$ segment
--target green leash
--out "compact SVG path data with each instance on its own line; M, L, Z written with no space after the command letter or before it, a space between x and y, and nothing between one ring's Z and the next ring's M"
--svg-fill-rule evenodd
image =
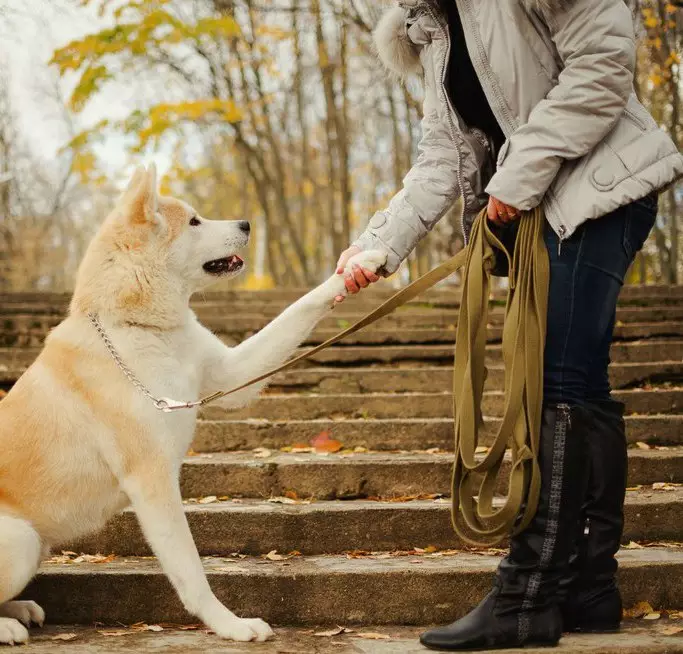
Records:
M394 295L372 312L344 331L288 362L229 391L220 391L192 403L161 407L165 411L205 405L271 377L305 360L387 315L460 269L464 268L463 292L456 336L454 375L455 464L452 478L453 526L458 535L468 543L483 546L495 545L512 533L519 533L529 524L537 509L540 486L540 470L537 462L542 410L543 368L549 277L549 262L543 238L544 218L540 208L522 215L514 252L511 256L489 228L485 210L476 218L468 247ZM482 461L477 462L475 454L479 445L479 430L482 423L481 404L486 373L485 358L490 280L495 257L494 246L508 257L510 284L506 307L502 349L505 369L505 410L501 425L490 449ZM505 454L508 447L512 453L512 464L506 500L500 508L493 508L493 500Z

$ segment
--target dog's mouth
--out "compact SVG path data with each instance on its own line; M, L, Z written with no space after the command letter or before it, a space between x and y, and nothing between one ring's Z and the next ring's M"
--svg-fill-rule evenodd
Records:
M230 256L206 262L203 266L204 271L212 275L219 276L240 271L244 265L244 261L237 255L232 255Z

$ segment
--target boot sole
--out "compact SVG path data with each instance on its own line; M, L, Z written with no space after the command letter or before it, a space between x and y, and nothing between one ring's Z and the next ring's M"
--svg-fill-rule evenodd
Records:
M451 648L428 645L421 642L422 645L426 648L433 651L445 651L476 652L488 652L497 650L516 649L539 648L553 648L558 646L559 641L554 643L542 642L531 642L523 645L513 644L497 647L462 648Z

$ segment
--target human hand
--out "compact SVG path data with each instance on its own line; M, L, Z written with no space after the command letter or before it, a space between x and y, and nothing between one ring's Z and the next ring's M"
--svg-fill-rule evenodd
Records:
M487 211L488 219L496 225L503 226L520 218L521 213L518 209L514 208L491 196L489 200Z
M358 266L354 266L352 272L345 275L345 285L346 289L349 294L356 294L360 292L361 288L365 288L371 284L379 281L380 277L370 270ZM358 246L351 246L342 253L338 261L336 273L340 275L345 273L346 265L351 258L362 251ZM342 295L335 297L335 305L340 304L345 299Z

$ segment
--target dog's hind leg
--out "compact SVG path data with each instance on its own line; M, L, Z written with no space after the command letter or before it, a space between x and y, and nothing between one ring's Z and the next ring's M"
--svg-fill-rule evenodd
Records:
M0 514L0 644L9 644L22 643L28 641L28 632L22 621L28 626L31 621L42 625L45 618L43 610L33 602L24 602L10 601L22 591L37 571L40 562L42 549L39 535L27 521Z

